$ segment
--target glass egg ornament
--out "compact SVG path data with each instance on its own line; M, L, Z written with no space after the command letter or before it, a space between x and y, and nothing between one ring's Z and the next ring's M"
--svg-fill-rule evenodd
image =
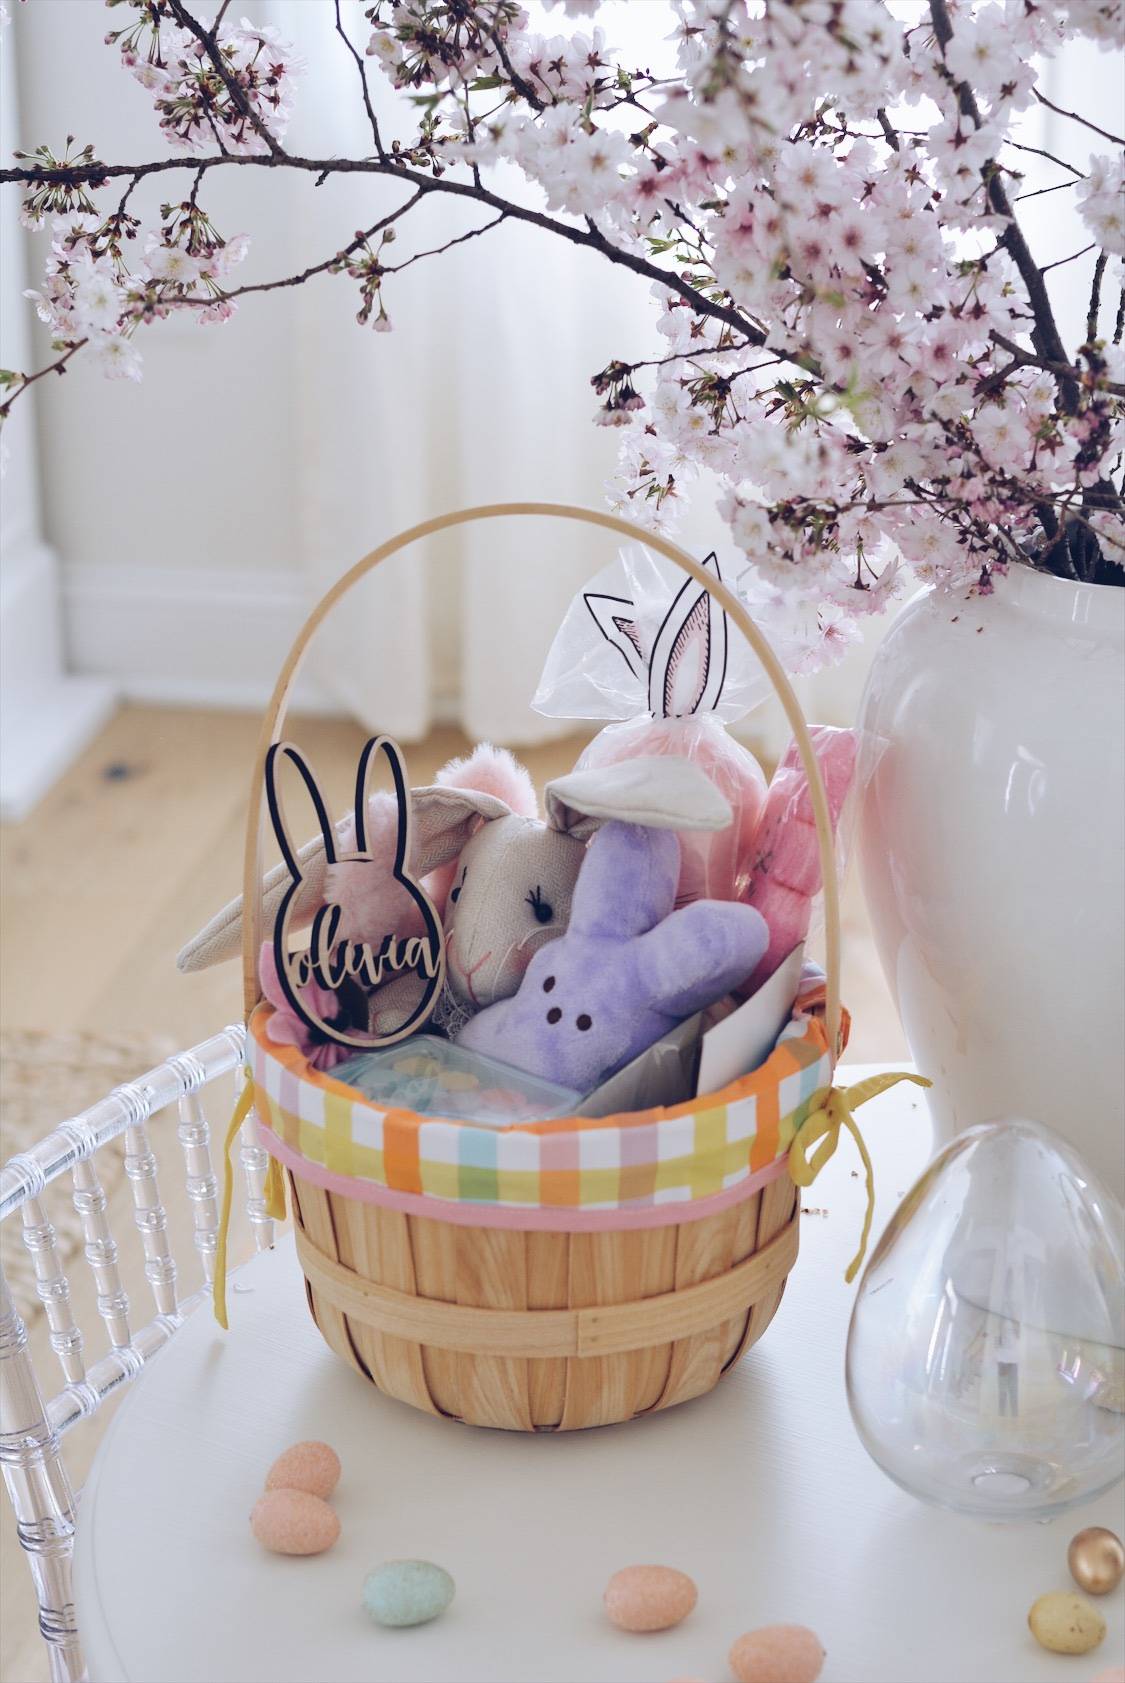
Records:
M1110 1489L1125 1473L1125 1277L1121 1207L1065 1142L1047 1128L1024 1120L971 1127L943 1148L900 1204L868 1263L856 1298L848 1334L846 1376L849 1405L861 1442L882 1470L909 1492L939 1506L992 1519L1047 1518Z

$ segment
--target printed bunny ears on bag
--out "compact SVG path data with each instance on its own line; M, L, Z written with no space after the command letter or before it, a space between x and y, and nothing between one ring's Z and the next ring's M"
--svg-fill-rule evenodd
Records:
M555 780L545 788L546 824L534 816L534 794L527 772L507 753L482 744L468 760L451 762L438 776L464 778L461 784L443 781L411 791L411 821L408 866L411 876L433 894L433 873L456 860L476 831L493 821L515 817L585 843L603 821L612 818L656 828L721 830L731 822L731 806L706 776L688 762L669 757L640 758L620 767L580 770ZM309 923L327 897L347 902L349 893L358 898L354 885L341 884L339 893L330 873L365 868L345 857L356 850L355 815L348 815L333 826L338 864L328 861L322 829L291 855L300 881L292 894L294 872L284 859L264 875L262 886L262 935L268 939L286 902L292 929ZM229 901L184 947L176 960L180 972L191 973L235 957L242 950L242 896ZM378 791L367 798L366 849L375 864L384 857L393 862L398 823L397 805L391 796ZM510 799L492 791L503 787Z
M646 712L659 719L713 713L728 723L740 717L768 695L770 683L750 650L728 636L727 616L702 585L641 546L633 544L574 598L552 645L532 705L539 712L551 717L630 719ZM722 583L718 557L712 552L701 564Z

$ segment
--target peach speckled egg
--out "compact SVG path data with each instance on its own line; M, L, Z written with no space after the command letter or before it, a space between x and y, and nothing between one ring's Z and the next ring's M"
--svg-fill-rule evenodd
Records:
M796 1625L774 1625L748 1632L739 1637L730 1650L729 1664L739 1683L814 1683L820 1674L826 1654L816 1634L805 1627Z
M326 1500L336 1487L340 1476L341 1464L335 1451L326 1443L315 1441L304 1441L293 1445L282 1453L270 1468L265 1481L266 1490L286 1489L301 1491Z
M618 1628L632 1632L649 1632L667 1629L680 1623L694 1608L697 1598L696 1584L686 1574L673 1568L656 1565L635 1565L621 1569L610 1578L604 1593L604 1602L609 1618Z
M1099 1672L1091 1683L1125 1683L1125 1667L1110 1667Z
M307 1492L293 1489L274 1489L266 1492L255 1504L250 1517L251 1528L257 1541L270 1552L291 1555L310 1555L324 1552L336 1542L340 1532L340 1523L334 1511L324 1500Z

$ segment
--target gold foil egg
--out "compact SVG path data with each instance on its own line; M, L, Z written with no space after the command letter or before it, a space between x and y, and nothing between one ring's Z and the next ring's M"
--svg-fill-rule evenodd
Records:
M1090 1595L1105 1595L1115 1589L1125 1574L1125 1549L1120 1538L1109 1529L1102 1527L1089 1527L1076 1534L1069 1544L1067 1557L1069 1569L1077 1584Z

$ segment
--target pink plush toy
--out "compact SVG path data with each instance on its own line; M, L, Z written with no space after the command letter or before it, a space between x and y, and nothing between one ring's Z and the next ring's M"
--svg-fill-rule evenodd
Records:
M405 918L390 872L397 835L397 810L391 794L379 792L369 801L368 844L371 861L338 863L324 872L324 897L342 907L341 935L376 943L389 928L404 936L422 932L422 918L413 906ZM530 775L509 751L483 742L468 756L451 760L437 772L434 785L491 797L517 815L531 820L538 816L538 801ZM458 867L455 856L426 875L421 884L442 917ZM341 827L340 851L346 853L355 847L354 818Z
M790 744L771 781L755 842L751 881L746 900L762 914L769 928L769 945L742 993L753 994L808 934L813 900L822 886L821 863L808 783L795 742ZM854 776L858 740L853 730L819 726L811 731L817 761L825 787L834 832Z

